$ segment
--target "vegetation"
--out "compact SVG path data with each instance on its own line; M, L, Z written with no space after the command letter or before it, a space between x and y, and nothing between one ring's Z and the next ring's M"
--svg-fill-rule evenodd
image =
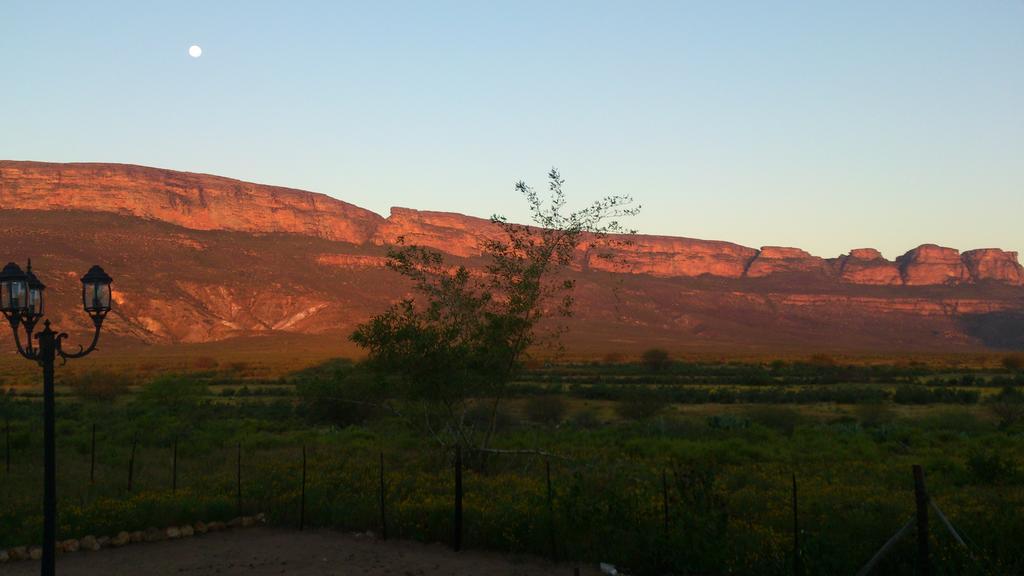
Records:
M1000 373L978 373L968 390L982 395L976 404L961 404L945 396L928 397L930 403L897 404L895 394L900 388L960 389L928 384L934 379L962 381L962 375L918 374L914 384L893 368L869 371L899 382L804 384L807 389L888 390L870 402L729 403L685 404L651 400L658 395L601 399L578 396L567 382L601 373L631 377L624 383L606 385L628 391L705 389L707 384L648 384L667 375L639 364L607 366L560 365L525 373L523 378L547 375L543 382L517 381L499 415L488 467L465 470L466 546L551 556L544 463L551 463L556 551L561 558L612 562L635 574L688 573L791 574L790 474L798 476L803 556L808 574L854 573L914 512L910 464L923 464L931 496L969 543L970 555L936 525L932 544L939 573L976 574L1011 573L1023 558L1014 542L1024 523L1017 511L1024 505L1024 421L1000 419L996 406L1016 404L1020 387L987 387ZM212 373L156 376L110 405L64 396L58 401L61 537L101 534L197 520L224 520L236 515L235 452L241 442L243 513L266 512L273 524L297 525L302 445L308 451L307 524L351 530L378 529L378 453L385 455L389 533L395 537L447 542L451 528L452 465L443 449L425 449L420 429L383 405L404 413L409 400L383 394L378 374L350 361L338 361L295 373L284 381L256 383ZM0 402L1 417L11 419L12 471L0 471L0 547L34 543L39 533L41 437L36 401L18 396ZM899 544L879 568L877 574L913 573L913 538ZM754 372L753 366L682 368L675 365L668 371L691 376ZM490 404L486 400L467 412L469 425L490 426ZM96 483L88 483L91 425L97 424ZM127 465L133 437L138 439L133 491L127 491ZM178 490L171 492L171 447L176 437L179 445ZM733 386L738 391L775 390L779 384ZM669 526L664 528L663 474L667 485ZM645 401L654 413L622 407ZM372 392L374 406L351 402ZM521 453L539 446L552 456ZM784 378L804 378L806 374L786 370Z
M646 351L642 354L641 359L642 363L651 371L660 371L668 367L671 363L671 359L669 353L665 350L657 348L653 348Z
M369 353L368 365L388 377L392 394L398 391L398 399L410 401L405 406L410 421L443 446L457 445L486 451L495 433L497 413L525 353L543 337L538 324L547 317L571 315L573 282L564 273L584 239L598 247L609 233L623 232L617 218L637 213L629 196L609 196L584 209L565 214L564 179L553 169L549 175L549 195L546 199L521 181L515 187L526 199L536 227L513 224L498 215L490 219L503 233L483 241L481 248L486 260L483 276L475 276L464 266L450 267L438 250L400 243L388 250L388 267L411 281L416 297L403 300L357 327L350 338ZM491 423L482 429L469 425L466 414L485 398L491 403Z

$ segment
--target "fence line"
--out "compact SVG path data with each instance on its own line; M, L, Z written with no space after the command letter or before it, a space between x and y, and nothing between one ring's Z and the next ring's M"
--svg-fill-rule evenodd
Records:
M929 496L925 486L923 468L915 464L912 468L914 480L915 516L894 534L857 574L861 576L869 574L894 546L908 534L912 527L916 525L918 570L920 574L929 575L932 569L928 537L928 508L932 509L957 543L970 553L970 548L949 519ZM453 467L454 485L452 547L457 551L462 550L464 545L464 467L462 446L455 446ZM556 493L550 459L543 457L546 518L549 540L550 559L557 561L560 556L556 508ZM800 576L805 570L801 538L797 479L795 473L791 473L791 489L793 556L793 573ZM387 512L387 486L383 449L378 454L378 470L380 537L385 540L389 536ZM672 530L671 503L669 497L667 468L660 471L661 519L667 545ZM299 509L299 530L304 530L306 524L308 455L307 445L301 447L301 477ZM242 443L238 441L236 464L236 506L239 517L243 512ZM135 489L135 473L139 436L137 432L132 436L128 470L128 493ZM172 442L172 472L171 493L177 493L179 436L175 435ZM96 426L94 422L91 427L90 468L90 484L95 482ZM637 502L636 511L642 510ZM978 562L971 553L971 560ZM6 426L9 431L9 419ZM632 478L638 482L642 479Z

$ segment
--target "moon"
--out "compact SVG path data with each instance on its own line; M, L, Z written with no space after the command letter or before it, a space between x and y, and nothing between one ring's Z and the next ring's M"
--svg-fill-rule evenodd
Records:
M188 54L193 58L199 58L202 54L202 48L197 45L191 45L188 49Z

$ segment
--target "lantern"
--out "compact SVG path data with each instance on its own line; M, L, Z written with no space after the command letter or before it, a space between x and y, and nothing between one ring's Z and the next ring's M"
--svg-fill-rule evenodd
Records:
M93 265L81 279L83 287L83 307L88 314L95 318L102 318L111 308L111 287L112 279L99 265Z
M0 272L0 311L9 318L24 312L28 305L28 277L17 264L10 262Z

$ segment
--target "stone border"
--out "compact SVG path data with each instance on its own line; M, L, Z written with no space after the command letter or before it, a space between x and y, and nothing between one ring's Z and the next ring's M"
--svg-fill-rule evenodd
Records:
M114 536L100 536L87 535L79 539L70 539L56 542L56 551L58 555L84 551L94 552L106 548L117 548L131 544L180 539L229 529L246 528L266 524L266 516L262 513L253 516L238 516L227 522L213 522L207 523L200 521L179 526L169 526L162 530L153 526L143 531L122 531ZM4 550L0 549L0 564L17 561L40 560L42 555L41 546L19 546Z

